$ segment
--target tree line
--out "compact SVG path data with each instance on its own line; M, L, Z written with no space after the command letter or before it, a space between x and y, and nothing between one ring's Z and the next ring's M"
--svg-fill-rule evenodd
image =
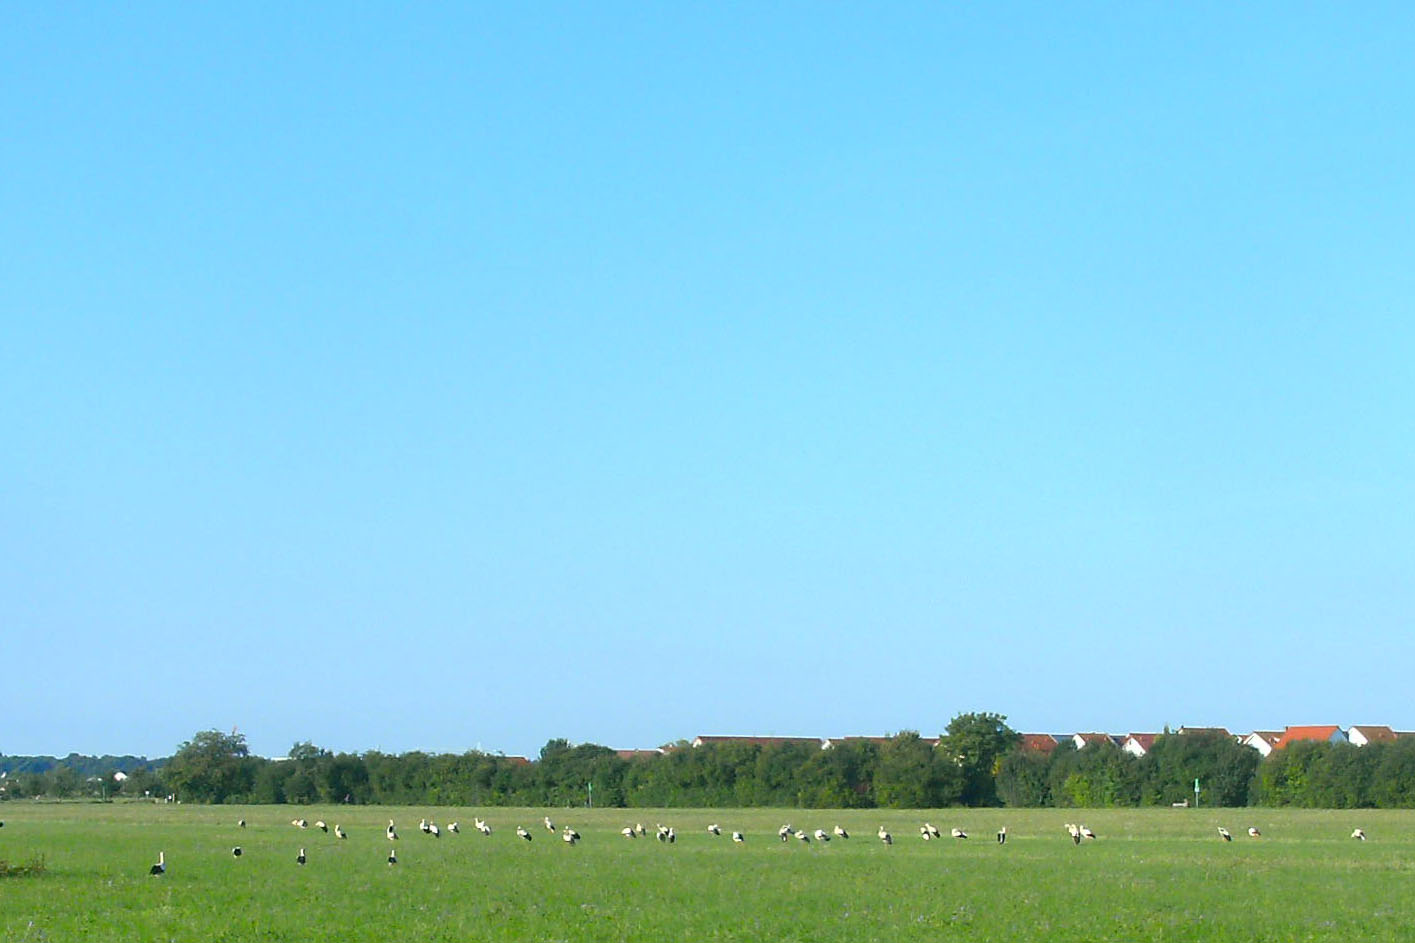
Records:
M606 746L550 740L535 761L483 753L334 753L304 741L279 761L249 755L243 735L200 731L168 760L130 765L126 780L78 775L62 761L43 771L23 772L0 781L4 797L99 795L115 797L176 797L186 801L215 803L364 804L495 806L926 808L953 806L1078 807L1158 806L1194 800L1194 780L1199 780L1202 806L1270 805L1322 808L1415 807L1415 737L1358 747L1343 743L1297 743L1266 757L1220 733L1162 733L1142 758L1103 740L1079 749L1067 740L1048 753L1026 747L1000 714L969 713L956 716L935 744L910 730L882 740L846 739L824 751L812 742L679 744L656 755L622 757Z

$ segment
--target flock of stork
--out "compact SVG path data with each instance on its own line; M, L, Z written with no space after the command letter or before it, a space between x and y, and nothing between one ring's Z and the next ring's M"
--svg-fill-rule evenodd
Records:
M851 837L845 828L836 824L830 833L819 827L810 832L787 823L778 828L777 837L783 844L794 840L805 844L830 842L833 838L847 840ZM579 832L567 824L559 830L548 815L543 818L544 828L552 834L558 833L563 843L573 846L581 840ZM1074 844L1097 839L1096 833L1084 824L1066 823L1064 827ZM656 824L656 840L668 844L676 843L677 834L674 827ZM943 838L942 830L926 821L918 829L924 842ZM649 831L643 823L638 823L619 830L625 839L645 837ZM419 831L434 838L441 838L442 830L436 823L424 818L419 824ZM165 852L160 851L157 862L150 867L149 875L166 874ZM484 836L491 836L493 831L489 823L477 816L473 827ZM884 825L879 825L877 838L885 845L893 845L894 838ZM394 820L390 818L385 831L389 842L397 842L399 838ZM519 839L531 842L534 835L522 825L517 825L514 832ZM962 828L952 827L949 834L952 839L966 840L969 836ZM998 845L1007 844L1007 828L1003 825L994 837ZM304 817L290 821L292 826L302 830L310 828L311 824ZM731 831L730 836L733 844L744 844L747 837L740 831ZM332 829L337 840L347 839L347 832L337 822ZM1234 838L1227 828L1220 826L1216 829L1224 842L1231 842ZM390 867L398 863L396 847L390 847L386 860ZM718 823L707 825L707 833L720 837L724 831ZM295 860L302 867L307 861L306 847L301 846ZM1350 837L1364 842L1367 836L1361 828L1355 828ZM313 827L326 834L331 830L323 820L313 822ZM1261 831L1255 827L1249 827L1246 834L1253 839L1261 838ZM459 822L448 823L447 832L460 834ZM242 846L236 845L231 850L232 857L239 858L243 853ZM244 828L247 821L240 819L236 826Z

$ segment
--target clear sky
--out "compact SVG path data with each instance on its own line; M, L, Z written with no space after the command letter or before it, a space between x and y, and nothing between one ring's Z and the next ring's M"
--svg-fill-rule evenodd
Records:
M299 739L337 750L536 752L552 736L636 748L706 733L831 736L942 729L958 711L994 710L1029 732L1371 722L1415 729L1415 172L1415 14L1409 4L7 4L0 14L0 625L5 661L0 753L168 753L199 729L239 727L256 753L282 755Z

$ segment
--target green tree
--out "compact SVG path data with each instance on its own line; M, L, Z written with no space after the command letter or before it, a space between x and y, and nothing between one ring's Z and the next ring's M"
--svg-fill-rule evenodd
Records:
M956 764L962 776L961 802L970 806L994 806L999 804L996 781L1002 758L1020 739L1020 734L1008 726L1004 715L988 712L959 714L950 721L939 749Z
M1038 750L1019 746L1007 753L1001 760L996 781L998 796L1004 804L1010 807L1041 807L1050 804L1050 792L1048 786L1049 756Z
M224 734L215 729L196 733L191 740L182 743L164 770L164 779L180 798L189 801L220 803L242 797L251 792L253 770L244 760L249 754L244 736L238 733Z

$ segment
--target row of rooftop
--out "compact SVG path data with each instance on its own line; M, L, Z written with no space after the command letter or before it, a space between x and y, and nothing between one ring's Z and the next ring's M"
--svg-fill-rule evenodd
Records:
M1298 741L1347 742L1359 746L1415 735L1415 731L1396 731L1384 725L1355 725L1344 729L1338 725L1297 725L1278 730L1259 730L1244 734L1235 734L1222 727L1180 727L1175 733L1182 735L1205 734L1232 737L1236 742L1256 749L1263 756ZM1095 743L1108 741L1136 757L1145 756L1161 733L1131 733L1123 735L1090 732L1069 734L1021 734L1021 746L1049 754L1059 743L1071 741L1078 750ZM883 736L851 736L836 738L753 736L697 736L689 743L694 748L709 744L773 746L789 744L804 744L826 749L848 742L865 742L884 743L892 738ZM626 760L660 754L673 747L651 750L618 750L618 755ZM937 747L941 738L921 737L921 742Z

